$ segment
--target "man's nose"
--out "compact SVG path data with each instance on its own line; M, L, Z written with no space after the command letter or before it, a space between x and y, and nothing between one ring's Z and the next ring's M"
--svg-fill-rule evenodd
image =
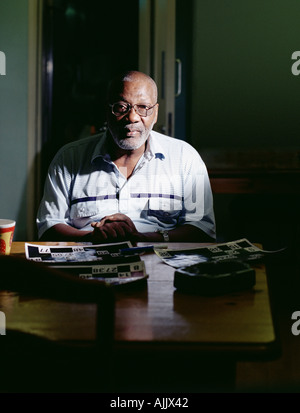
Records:
M134 107L131 107L127 115L129 121L133 123L136 122L140 121L140 116L136 111Z

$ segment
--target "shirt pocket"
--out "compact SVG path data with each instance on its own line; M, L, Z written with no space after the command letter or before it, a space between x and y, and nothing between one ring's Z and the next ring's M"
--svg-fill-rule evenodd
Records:
M101 219L100 217L99 219L99 212L98 208L94 205L88 206L82 203L78 203L71 206L70 215L71 225L79 229L83 228L90 224L92 222Z
M71 225L79 229L81 229L87 226L92 222L96 221L100 221L104 216L114 214L118 212L118 204L116 199L104 198L106 199L96 199L95 201L83 202L79 202L72 205L70 212L70 217Z
M182 212L182 201L179 199L177 199L170 195L170 197L162 198L158 197L158 198L149 199L146 212L148 220L156 222L159 224L169 225L173 226L177 224L180 216Z

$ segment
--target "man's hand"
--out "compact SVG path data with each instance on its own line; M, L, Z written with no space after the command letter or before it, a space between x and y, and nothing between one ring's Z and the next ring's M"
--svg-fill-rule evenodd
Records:
M93 231L82 231L70 226L66 224L57 224L49 228L43 235L40 240L43 241L73 241L80 242L85 241L96 243L104 243L126 241L131 241L132 243L143 242L163 242L163 236L158 232L150 232L144 233L138 232L134 224L130 218L123 214L118 213L104 217L100 222L95 222L91 224L94 229ZM211 243L216 241L200 229L192 225L186 224L169 231L170 242L200 242Z
M112 215L106 216L98 222L91 223L91 225L94 229L92 237L97 242L114 242L128 240L134 240L137 236L138 232L134 224L131 219L127 216L121 213L117 213Z

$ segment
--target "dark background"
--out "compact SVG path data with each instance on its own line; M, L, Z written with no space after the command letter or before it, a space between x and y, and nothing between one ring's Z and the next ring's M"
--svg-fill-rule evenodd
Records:
M113 2L73 0L54 0L45 2L43 21L43 47L44 61L53 61L53 72L48 74L45 69L43 80L43 106L44 110L43 125L44 155L42 161L44 175L50 162L58 148L71 141L99 131L104 125L105 119L105 101L107 85L111 78L121 71L129 69L138 70L138 0L131 0L130 3L118 0Z

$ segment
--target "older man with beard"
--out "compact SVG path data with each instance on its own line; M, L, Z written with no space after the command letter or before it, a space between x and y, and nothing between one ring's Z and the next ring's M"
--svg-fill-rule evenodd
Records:
M38 213L37 222L40 240L89 241L95 243L107 243L128 240L135 242L141 241L158 242L166 241L175 242L192 242L213 241L215 237L215 225L212 194L206 167L198 153L192 146L185 142L153 131L158 116L157 87L153 79L143 73L136 71L130 71L114 79L108 88L107 121L108 128L102 135L95 135L66 145L58 151L49 168L43 197Z

